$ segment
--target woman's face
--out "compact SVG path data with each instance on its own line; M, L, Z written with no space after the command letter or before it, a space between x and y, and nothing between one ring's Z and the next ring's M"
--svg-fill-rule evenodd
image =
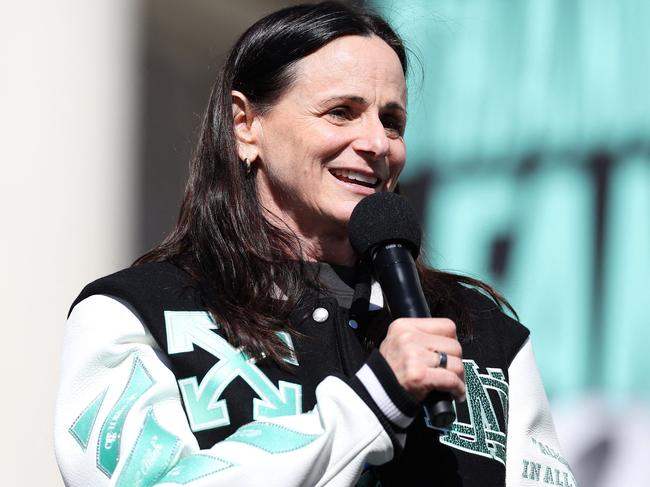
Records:
M406 120L406 86L401 64L395 52L378 37L347 36L336 39L297 63L294 82L269 111L257 117L251 128L257 137L257 184L262 204L300 235L307 238L327 234L347 235L347 223L356 204L364 197L375 192L393 190L405 162L405 147L403 136Z

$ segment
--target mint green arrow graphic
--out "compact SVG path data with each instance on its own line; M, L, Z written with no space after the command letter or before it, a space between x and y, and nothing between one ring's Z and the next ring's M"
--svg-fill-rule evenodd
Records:
M300 385L280 380L277 388L245 353L229 344L226 340L214 332L219 327L206 312L190 311L165 311L168 353L173 354L193 351L195 344L218 358L219 362L211 368L200 383L195 377L178 380L182 396L187 407L192 431L200 431L230 424L226 401L220 397L226 387L238 376L245 380L259 398L253 400L253 416L255 420L301 413L302 393Z

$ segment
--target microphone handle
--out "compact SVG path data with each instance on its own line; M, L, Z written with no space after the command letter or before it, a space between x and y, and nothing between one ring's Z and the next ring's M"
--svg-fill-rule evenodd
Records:
M380 284L388 302L388 306L393 318L410 317L418 318L431 317L429 308L424 296L413 257L408 248L398 243L394 243L376 248L372 258L375 277ZM433 426L440 428L449 428L456 418L456 414L451 395L445 392L431 391L423 402Z

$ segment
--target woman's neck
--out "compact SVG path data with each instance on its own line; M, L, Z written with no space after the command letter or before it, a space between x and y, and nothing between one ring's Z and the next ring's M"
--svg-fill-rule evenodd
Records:
M348 266L353 266L357 259L346 234L344 238L338 238L321 235L315 238L307 239L299 235L303 249L303 259L307 261L315 261Z
M347 266L354 266L357 260L356 255L350 243L346 227L339 225L332 225L332 228L312 228L297 225L294 219L285 215L281 218L268 211L266 215L270 222L277 227L292 233L297 237L300 243L301 258L306 261L317 262L324 262Z

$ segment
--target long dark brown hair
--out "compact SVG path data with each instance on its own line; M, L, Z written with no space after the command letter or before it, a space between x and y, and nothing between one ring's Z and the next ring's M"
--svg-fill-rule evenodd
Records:
M171 261L185 270L197 280L209 310L220 324L231 342L253 356L265 356L279 363L286 351L276 332L288 328L287 318L306 288L315 285L299 259L302 254L297 236L268 222L258 198L254 174L248 174L237 153L232 116L232 90L240 91L248 98L254 110L262 113L269 109L292 84L297 62L333 40L346 35L377 36L386 42L398 56L406 77L407 57L402 40L382 18L370 11L332 1L313 5L301 5L280 10L258 21L243 34L232 48L213 87L200 131L199 140L190 164L190 172L177 224L162 243L135 261L134 265L147 262ZM424 289L430 299L440 299L440 284L460 281L482 288L498 303L503 302L501 297L485 284L466 278L431 270L419 264ZM288 299L277 299L279 292Z

